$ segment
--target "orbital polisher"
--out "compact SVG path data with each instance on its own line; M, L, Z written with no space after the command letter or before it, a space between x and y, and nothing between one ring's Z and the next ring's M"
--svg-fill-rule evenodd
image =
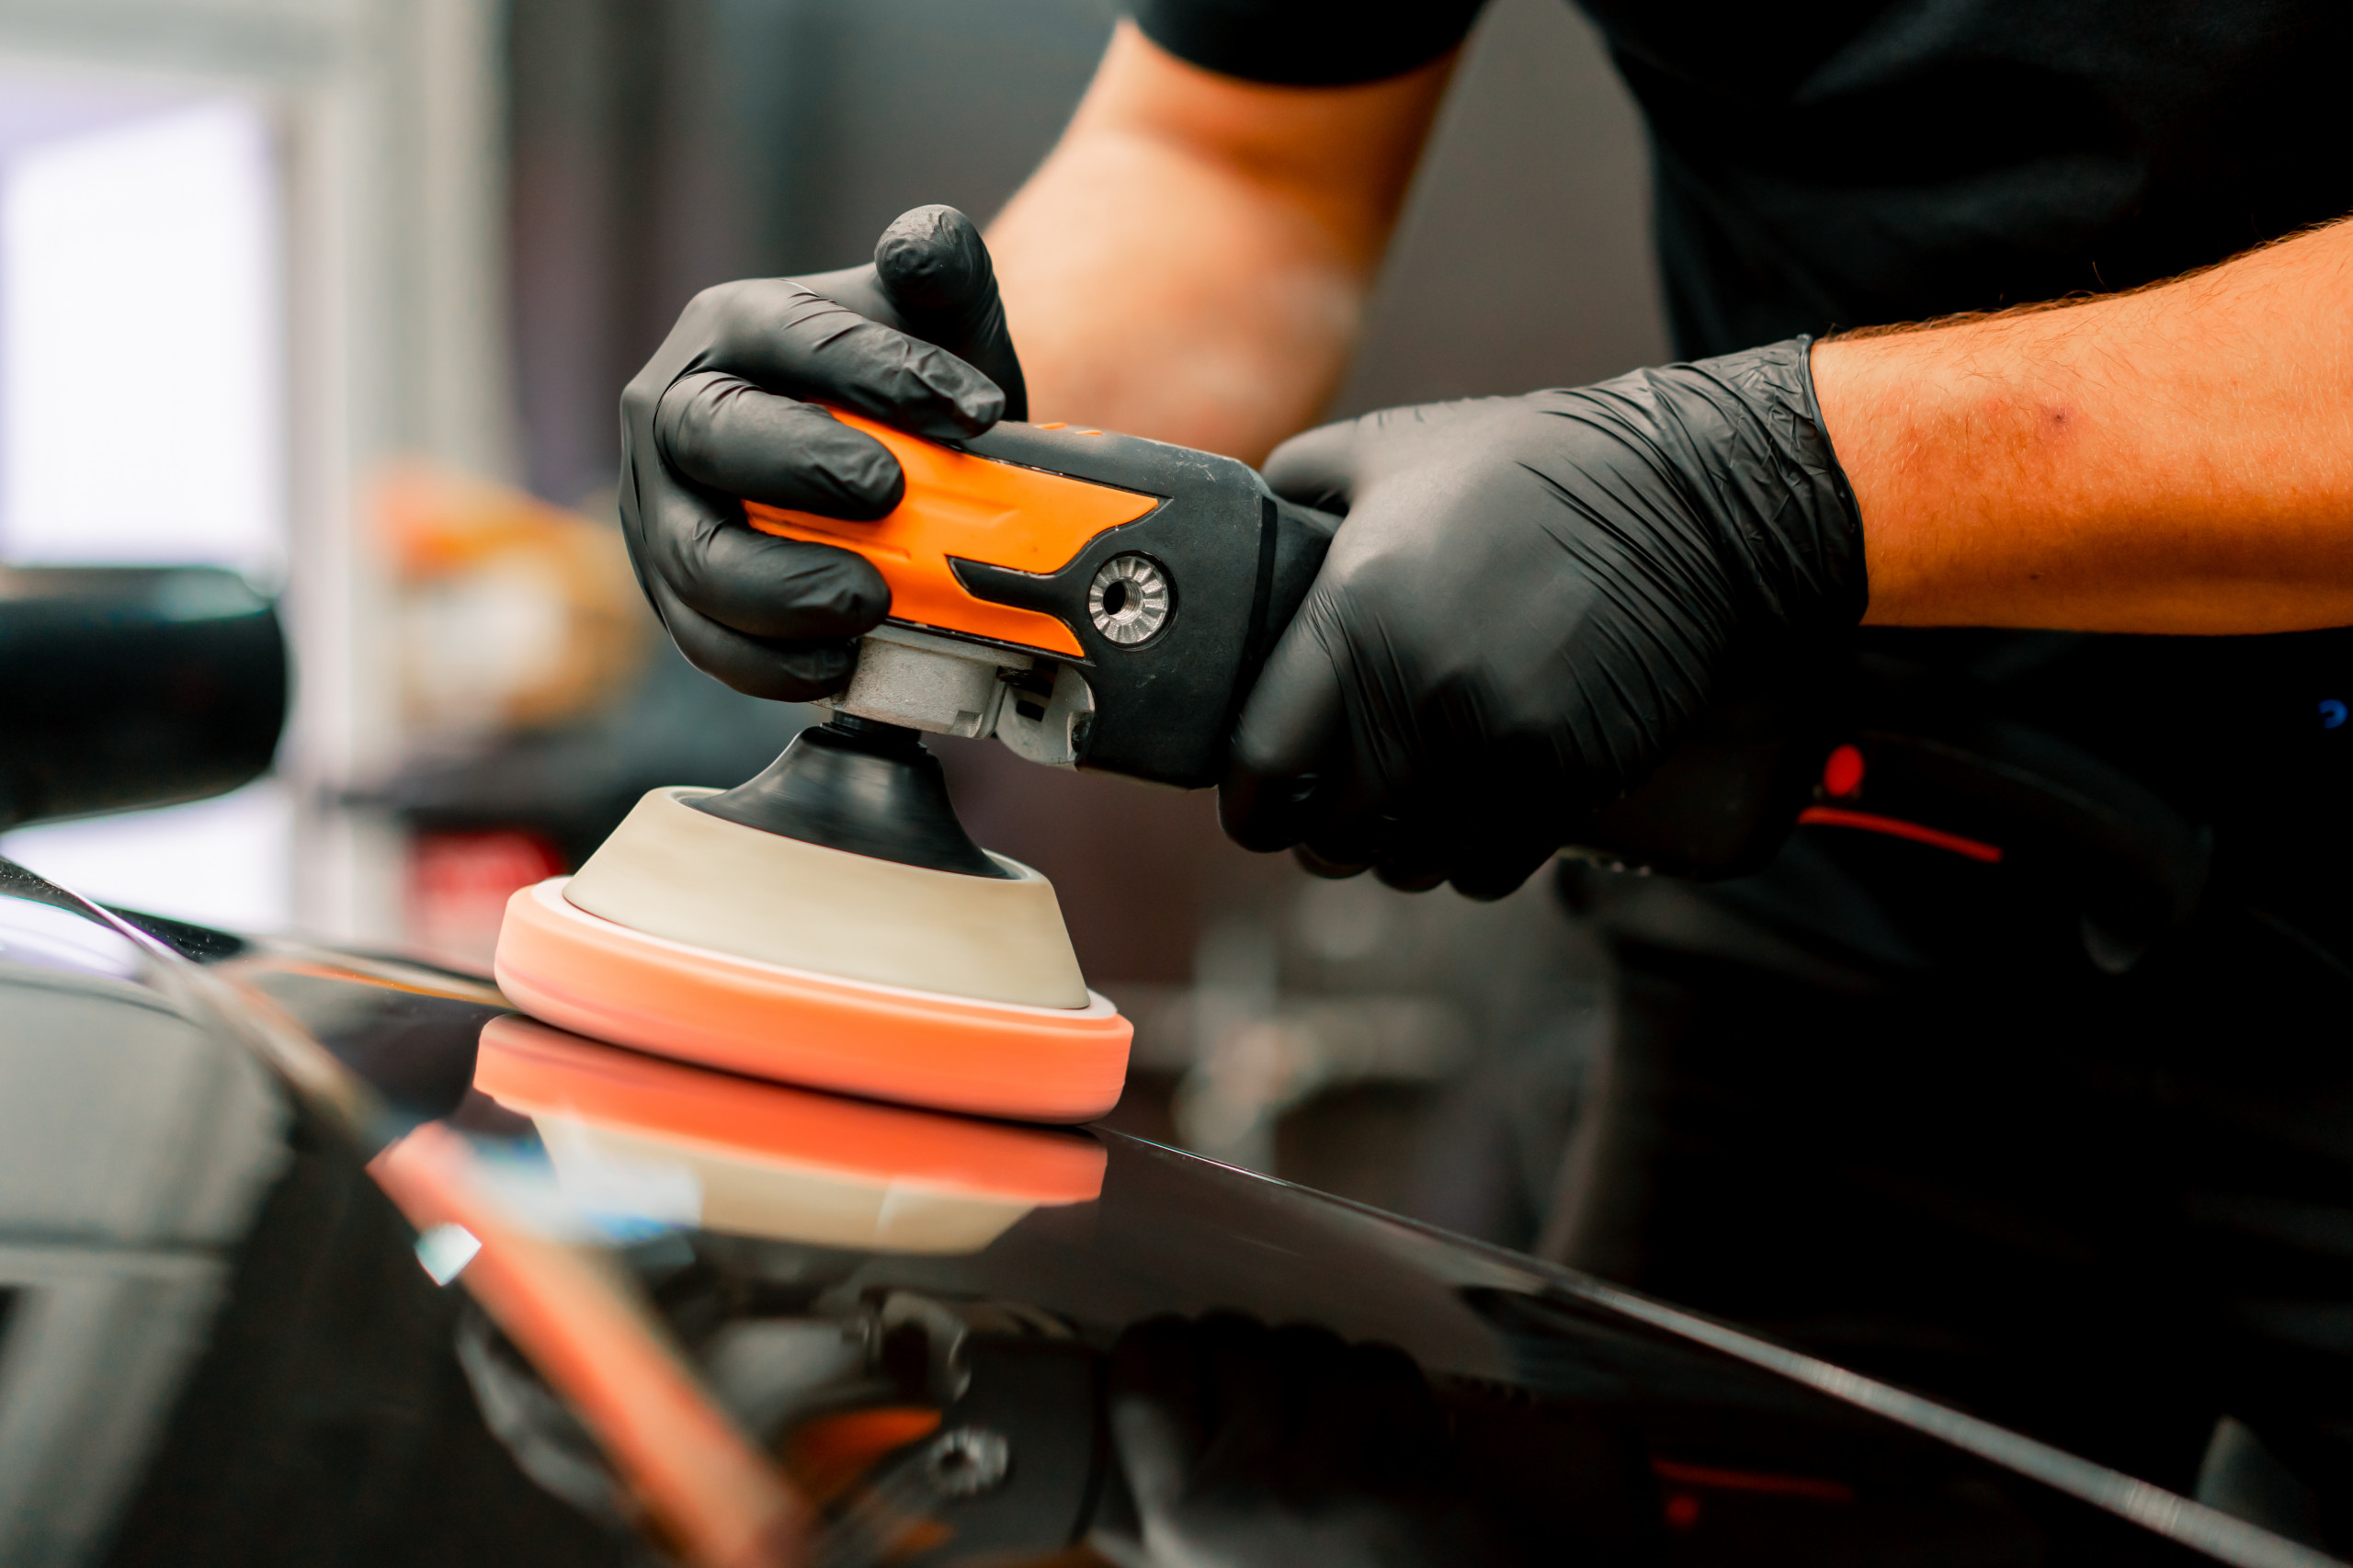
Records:
M1337 520L1279 499L1249 466L1224 457L1099 430L1008 422L951 449L843 413L894 452L907 478L904 501L879 522L852 522L751 504L751 527L856 551L881 570L892 591L891 617L863 639L854 675L825 723L801 732L770 767L733 790L665 787L648 794L576 874L520 890L508 903L494 960L499 984L528 1013L601 1040L771 1079L931 1107L1039 1120L1083 1120L1109 1109L1123 1085L1131 1026L1084 982L1050 883L1034 869L977 846L960 824L923 733L995 738L1027 759L1190 789L1214 782L1239 704L1266 653L1312 585Z

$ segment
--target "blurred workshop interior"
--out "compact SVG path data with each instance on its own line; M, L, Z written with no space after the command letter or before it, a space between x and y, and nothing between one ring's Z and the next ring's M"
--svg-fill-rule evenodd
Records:
M733 784L762 767L812 713L737 696L685 665L645 609L615 531L616 395L695 290L722 279L850 265L903 209L943 200L986 221L1053 141L1113 25L1106 0L22 0L0 12L0 562L206 562L235 567L280 597L295 647L296 709L274 774L235 795L187 807L28 828L0 838L5 852L102 900L235 927L301 929L483 965L511 890L573 867L655 784ZM1521 1246L1538 1234L1608 994L1600 951L1539 879L1502 906L1313 878L1224 842L1210 800L1029 767L991 743L937 741L973 835L1053 879L1087 975L1138 1021L1136 1072L1120 1121L1204 1152ZM1499 0L1486 11L1415 188L1363 352L1332 412L1591 381L1665 357L1639 121L1586 23L1553 0Z

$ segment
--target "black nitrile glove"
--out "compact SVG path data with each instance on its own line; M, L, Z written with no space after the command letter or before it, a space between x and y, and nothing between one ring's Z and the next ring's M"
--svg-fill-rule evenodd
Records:
M1840 632L1859 622L1867 598L1859 517L1815 405L1805 338L1710 360L1640 371L1593 387L1384 411L1303 434L1275 451L1266 475L1287 498L1347 514L1313 588L1269 657L1239 720L1220 813L1235 840L1257 850L1296 845L1309 869L1343 876L1374 866L1392 886L1425 889L1446 880L1473 898L1506 894L1573 835L1585 817L1639 780L1685 724L1713 699L1732 665L1781 642Z
M737 689L762 698L804 701L839 689L854 668L854 640L888 613L889 588L869 562L846 550L762 534L745 522L743 499L855 520L876 520L899 504L905 483L898 463L882 445L805 400L823 400L926 437L960 439L1026 413L1026 391L984 244L969 218L938 205L906 212L883 233L870 265L799 279L754 279L718 285L695 297L659 351L624 390L620 504L626 539L642 586L680 649L695 665Z

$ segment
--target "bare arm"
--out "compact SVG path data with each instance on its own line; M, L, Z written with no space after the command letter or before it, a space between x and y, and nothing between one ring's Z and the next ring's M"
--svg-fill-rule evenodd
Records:
M2015 626L2135 632L2256 633L2353 624L2353 221L2244 256L2222 267L2135 293L1898 334L1833 340L1813 350L1814 378L1827 429L1854 485L1863 519L1872 623Z
M1032 418L1078 420L1259 460L1279 440L1314 419L1345 369L1372 281L1454 61L1451 57L1390 81L1340 89L1272 87L1235 81L1177 61L1124 21L1062 142L994 224L988 237L1030 391Z

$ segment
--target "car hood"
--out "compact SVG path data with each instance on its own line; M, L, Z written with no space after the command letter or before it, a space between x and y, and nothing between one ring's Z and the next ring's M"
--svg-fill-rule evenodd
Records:
M2195 1504L1724 1324L1519 1256L1108 1131L1034 1128L842 1099L620 1051L525 1019L484 980L408 960L111 914L0 860L0 1562L804 1562L1438 1561L2154 1562L2323 1563L2320 1555Z

